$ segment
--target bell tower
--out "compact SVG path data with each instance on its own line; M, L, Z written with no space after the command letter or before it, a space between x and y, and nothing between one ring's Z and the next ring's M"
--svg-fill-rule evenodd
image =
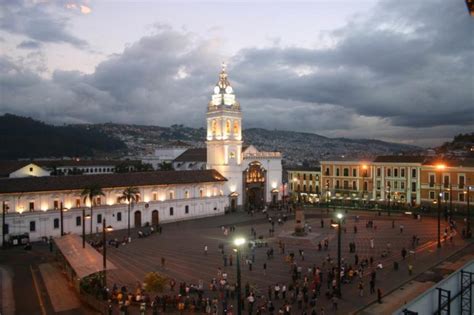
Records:
M215 169L228 179L227 188L227 194L239 194L239 204L241 204L242 176L241 166L242 162L242 115L240 105L236 100L233 89L229 82L225 64L222 64L222 69L219 75L219 80L214 88L211 100L208 104L206 117L207 123L207 135L206 139L207 151L207 167L210 169Z

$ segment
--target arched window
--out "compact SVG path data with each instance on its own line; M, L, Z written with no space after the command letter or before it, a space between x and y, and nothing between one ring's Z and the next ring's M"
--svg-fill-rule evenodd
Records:
M233 132L236 136L239 132L239 125L238 121L234 121L233 129L235 130Z
M211 130L212 134L216 134L217 130L217 124L216 120L212 120L211 125Z
M226 120L226 133L229 134L230 134L231 130L231 124L230 120Z

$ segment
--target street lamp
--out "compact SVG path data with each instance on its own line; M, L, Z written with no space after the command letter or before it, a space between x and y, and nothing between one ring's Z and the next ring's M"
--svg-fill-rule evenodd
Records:
M365 163L363 166L362 164L363 174L363 190L362 188L363 194L363 198L365 195L366 190L365 188L366 182L366 178L368 175L368 167ZM368 198L368 183L367 185L367 200ZM364 197L363 199L365 199Z
M103 243L103 274L104 278L103 287L105 288L107 285L106 264L106 232L109 232L113 230L112 226L106 226L106 221L105 217L102 221L102 225Z
M392 215L391 214L391 188L390 183L389 181L387 188L388 197L387 195L388 201L388 216Z
M86 238L85 233L85 220L87 219L91 219L91 217L88 213L86 216L85 212L85 208L83 208L82 213L82 244L84 249L85 247Z
M441 171L445 169L446 166L443 164L437 164L436 167L437 170L440 175L439 188L438 199L437 204L438 202L437 213L437 221L438 219L437 226L437 248L441 248L440 234L441 232L440 220L441 210L441 197L442 193L441 191L442 187L441 178L442 180Z
M338 247L337 252L338 258L337 256L338 262L337 275L336 281L337 279L337 293L340 298L342 296L341 291L341 225L343 217L343 213L337 213L336 218L337 216L338 222L337 221L338 231Z
M246 242L245 238L239 237L235 239L234 240L234 244L236 247L234 250L236 253L237 279L237 315L241 315L242 313L241 289L241 279L240 258L240 250L241 248Z
M470 186L468 185L466 190L464 193L466 194L467 202L467 223L466 234L467 238L470 238L471 236L471 230L470 213L470 192Z

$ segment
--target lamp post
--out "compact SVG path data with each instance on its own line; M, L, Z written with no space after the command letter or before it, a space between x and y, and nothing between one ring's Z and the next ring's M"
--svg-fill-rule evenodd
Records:
M438 164L437 163L436 168L438 172L438 175L440 175L439 186L439 190L437 204L438 202L437 213L437 248L441 248L441 242L440 237L441 231L441 227L440 223L441 219L441 197L442 191L441 193L442 187L442 176L441 171L445 169L445 165L443 164Z
M471 229L470 212L470 187L471 186L467 185L466 195L467 199L467 227L466 232L467 238L470 238L471 236Z
M64 230L63 225L64 227L63 209L63 202L60 202L60 236L63 236L64 234Z
M91 217L90 215L86 215L85 212L85 208L83 208L82 213L82 244L84 249L85 247L86 240L85 229L85 221L86 219L90 219Z
M338 244L337 253L338 265L336 278L337 284L337 294L340 298L342 296L341 287L341 225L343 217L343 213L337 213L336 218L337 216L338 222L337 221L338 233Z
M247 241L243 238L236 238L234 241L234 245L237 247L234 249L236 252L236 256L237 276L237 315L241 315L242 313L241 289L241 278L240 259L241 255L240 254L241 248L246 242Z
M391 187L389 182L388 185L387 190L388 196L387 195L388 200L388 216L391 216Z
M103 285L104 289L107 285L106 263L106 233L107 231L111 231L113 230L111 226L110 225L106 227L106 221L105 217L102 221L102 225L103 243Z
M449 189L449 213L450 211L449 215L453 216L452 203L452 185L450 182Z
M2 247L5 248L5 238L6 222L5 224L6 216L6 204L4 200L2 203Z
M365 163L363 166L362 164L363 174L363 190L362 188L363 194L363 198L361 199L365 200L365 195L366 191L365 187L366 183L366 178L368 175L368 167ZM368 183L367 185L367 200L368 198Z

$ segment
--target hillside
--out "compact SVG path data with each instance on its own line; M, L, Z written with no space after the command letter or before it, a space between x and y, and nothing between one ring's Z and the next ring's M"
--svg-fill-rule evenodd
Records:
M0 159L42 158L47 157L82 156L99 156L105 154L112 154L121 150L124 151L126 147L122 141L105 134L98 130L89 130L72 126L52 126L33 119L9 114L4 114L0 119Z
M243 131L244 143L255 145L259 150L268 151L279 151L283 153L284 161L288 164L295 164L339 157L343 156L351 158L369 158L376 155L406 153L416 152L420 150L418 147L369 139L330 138L310 133L276 130L269 130L258 128L250 128ZM196 147L203 147L206 133L205 128L192 128L181 125L174 125L168 128L155 126L129 125L106 123L108 124L78 125L88 129L115 135L125 142L131 155L151 154L156 146L164 146L171 142L178 140L184 141Z

